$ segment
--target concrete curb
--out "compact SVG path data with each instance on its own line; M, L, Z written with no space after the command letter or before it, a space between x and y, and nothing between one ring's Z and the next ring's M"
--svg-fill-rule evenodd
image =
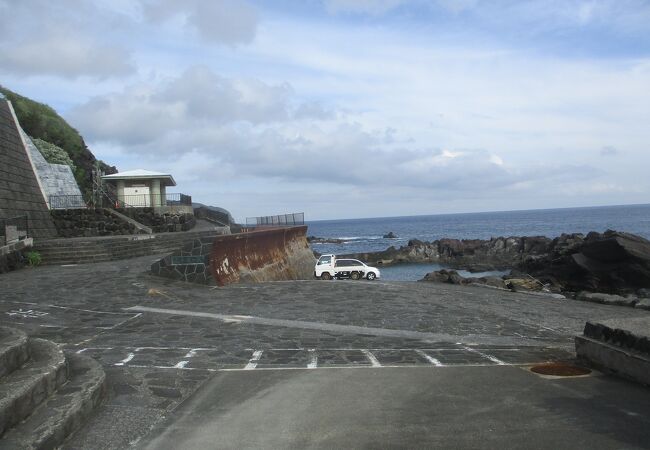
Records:
M105 398L107 390L106 375L100 364L91 358L81 355L72 354L68 356L70 364L70 381L66 384L29 418L7 433L0 441L0 447L28 449L57 448L71 435L80 428L86 420Z
M30 339L29 344L31 359L27 364L4 377L0 385L0 435L29 416L42 402L68 380L68 366L65 356L57 344L41 339Z
M25 333L19 330L5 327L0 327L0 378L5 376L21 367L29 358L29 354L28 339Z
M643 384L650 385L650 359L642 355L590 338L583 336L576 336L575 340L576 352L579 359L584 359L597 368Z

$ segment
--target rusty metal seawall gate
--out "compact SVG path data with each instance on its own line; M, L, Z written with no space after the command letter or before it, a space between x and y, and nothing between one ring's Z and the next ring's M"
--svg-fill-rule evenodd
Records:
M210 256L210 269L215 282L221 286L242 281L247 282L299 279L308 278L313 270L314 258L306 238L307 225L294 227L269 228L238 234L218 236L214 239Z

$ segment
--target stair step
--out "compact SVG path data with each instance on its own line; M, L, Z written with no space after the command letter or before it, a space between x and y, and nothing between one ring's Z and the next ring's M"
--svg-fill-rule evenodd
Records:
M28 449L55 448L61 445L65 439L80 428L85 420L102 401L106 393L106 385L105 374L100 364L91 358L83 355L69 354L68 358L70 366L70 379L26 420L7 432L0 441L0 449Z
M16 370L24 364L29 358L28 338L25 333L16 329L4 327L0 327L0 379L4 376Z
M67 381L68 369L65 357L59 346L49 341L38 339L29 339L28 344L31 358L20 368L7 375L0 380L0 436L7 430L27 417L49 396L58 388Z

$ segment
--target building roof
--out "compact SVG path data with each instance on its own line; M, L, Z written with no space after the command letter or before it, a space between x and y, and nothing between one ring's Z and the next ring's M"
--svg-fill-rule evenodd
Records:
M164 173L145 170L143 169L138 169L134 170L121 172L114 174L102 176L102 179L107 181L116 180L124 180L147 179L159 179L163 180L165 185L170 186L176 186L176 183L171 174Z

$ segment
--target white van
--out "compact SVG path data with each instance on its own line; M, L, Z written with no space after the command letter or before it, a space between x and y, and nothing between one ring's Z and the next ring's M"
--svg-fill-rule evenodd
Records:
M343 258L338 258L334 255L322 255L317 262L314 272L314 276L319 279L328 280L335 278L349 278L355 280L365 278L369 280L373 280L380 277L380 272L377 268L369 266L359 260Z

